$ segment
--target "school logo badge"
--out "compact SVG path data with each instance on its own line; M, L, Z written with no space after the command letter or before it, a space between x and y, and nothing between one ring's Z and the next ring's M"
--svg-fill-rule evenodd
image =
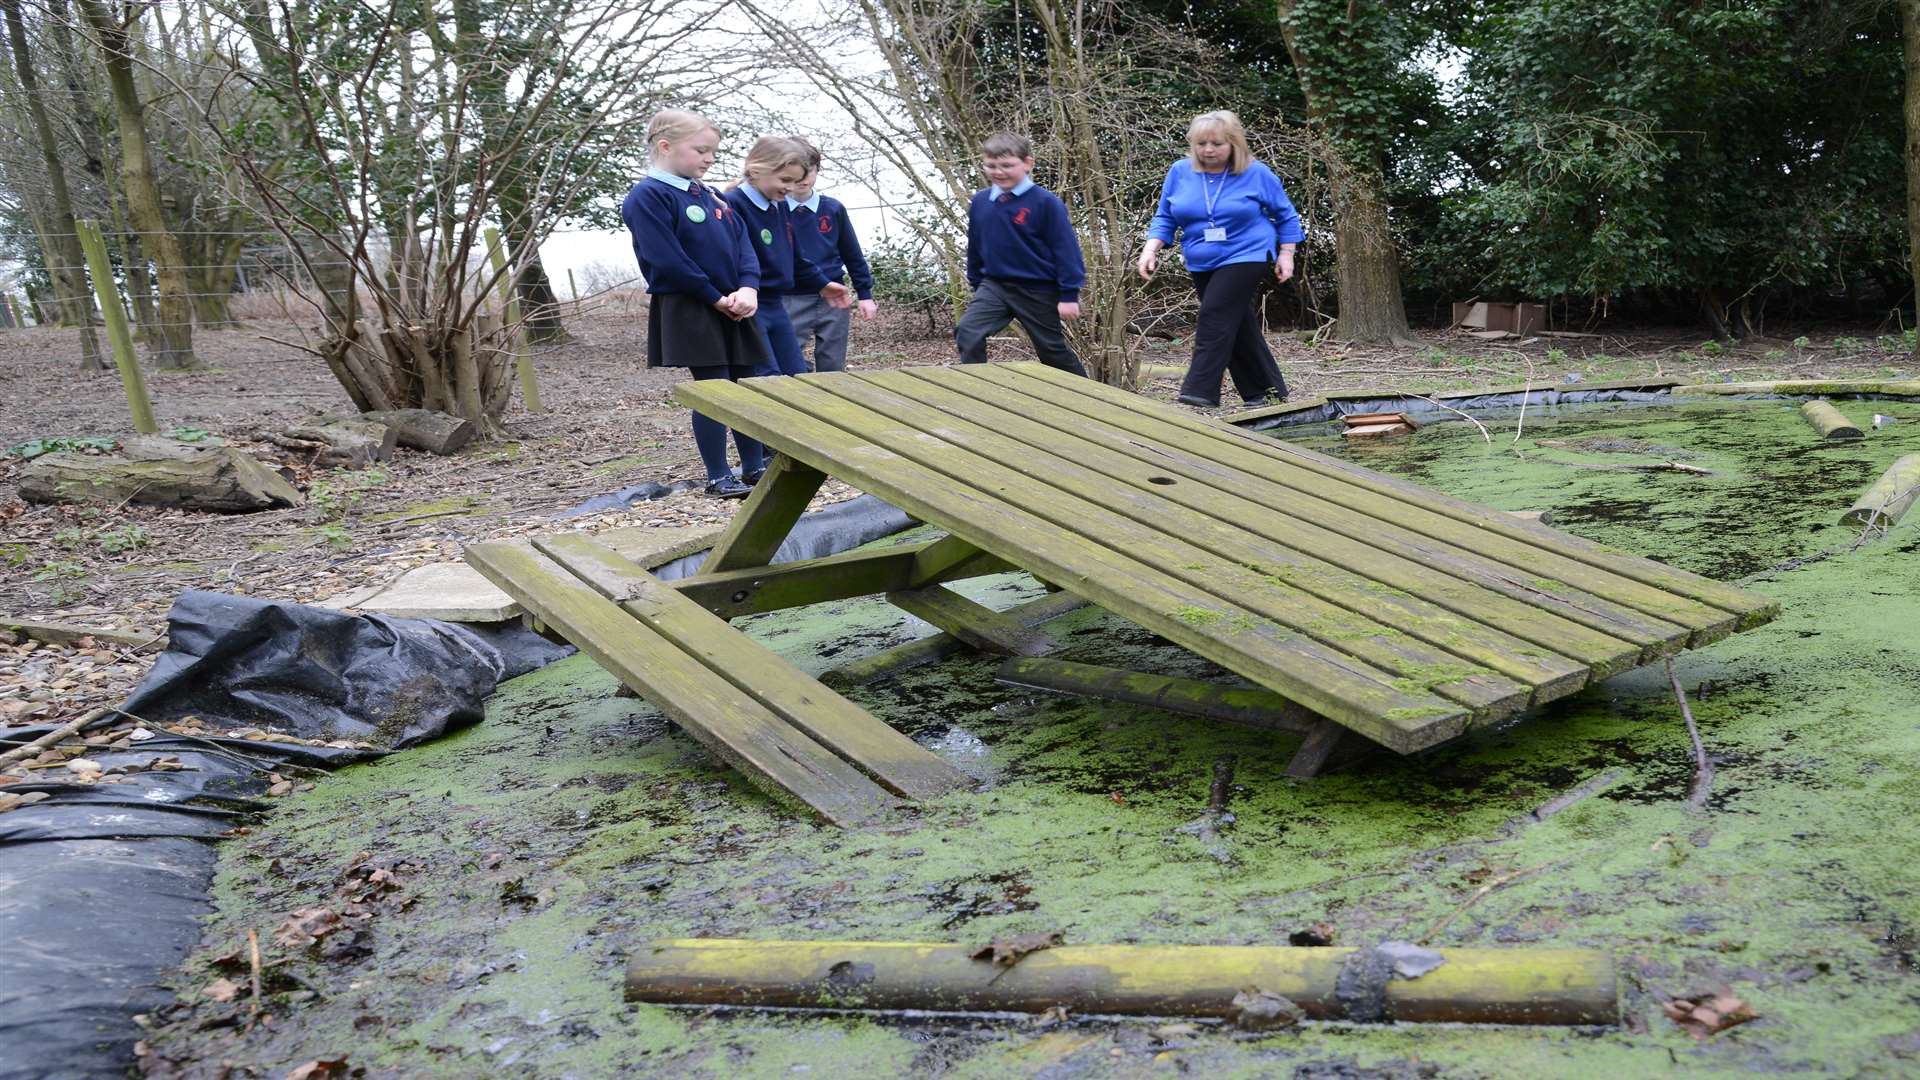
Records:
M830 233L832 228L832 218L823 216L818 218L818 231L823 234Z
M759 235L764 245L771 246L773 242L773 234L770 229L762 228Z
M686 207L685 213L688 219L696 224L704 222L707 217L705 210L701 207L697 205L690 205Z
M1013 223L1024 226L1028 223L1030 207L1023 207L1018 209L1013 217Z

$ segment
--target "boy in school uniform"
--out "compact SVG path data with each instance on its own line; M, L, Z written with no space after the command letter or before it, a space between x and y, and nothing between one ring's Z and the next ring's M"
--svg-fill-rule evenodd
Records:
M816 192L820 161L819 152L810 148L809 169L801 183L793 187L787 195L798 256L818 267L829 281L839 282L850 273L857 300L857 307L862 320L872 320L877 313L871 272L843 203ZM789 293L783 299L803 352L811 342L813 371L845 371L851 310L834 307L816 294Z
M1045 364L1084 376L1087 372L1065 339L1063 321L1079 318L1079 292L1086 276L1080 246L1062 200L1030 179L1034 163L1030 139L1003 131L988 138L982 147L983 167L992 185L973 196L969 208L967 279L974 297L956 327L955 335L962 363L985 363L987 339L1017 319Z

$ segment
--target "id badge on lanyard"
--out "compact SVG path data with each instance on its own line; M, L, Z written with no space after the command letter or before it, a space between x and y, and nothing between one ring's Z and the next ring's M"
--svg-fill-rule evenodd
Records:
M1215 209L1220 193L1226 185L1227 175L1223 172L1220 176L1220 186L1217 190L1207 179L1211 174L1202 174L1203 182L1203 192L1208 220L1208 227L1204 230L1202 239L1206 242L1213 243L1225 242L1227 238L1227 230L1215 223Z

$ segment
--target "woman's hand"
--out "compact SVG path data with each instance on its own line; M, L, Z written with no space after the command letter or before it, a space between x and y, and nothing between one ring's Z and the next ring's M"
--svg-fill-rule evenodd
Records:
M1162 242L1156 239L1148 241L1137 261L1137 270L1142 279L1150 281L1157 269L1158 253L1162 246Z
M862 320L871 320L875 318L877 313L877 305L875 301L870 299L862 299L857 301L858 314Z
M1275 268L1276 277L1279 282L1283 283L1289 281L1295 274L1295 256L1294 251L1285 248L1279 252Z

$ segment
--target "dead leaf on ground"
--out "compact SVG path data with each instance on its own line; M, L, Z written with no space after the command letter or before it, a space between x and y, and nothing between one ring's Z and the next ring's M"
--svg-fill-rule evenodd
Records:
M1007 938L996 938L987 944L977 947L969 956L975 960L989 960L997 966L1011 967L1031 953L1044 950L1063 943L1064 937L1060 932L1042 932L1017 935Z
M203 988L202 995L215 1002L224 1003L234 1001L238 996L241 990L240 985L226 978L219 978Z
M285 922L273 931L272 937L275 942L283 947L293 949L303 948L329 933L340 929L340 916L331 909L324 907L314 907L297 910L289 914Z
M1289 944L1298 947L1321 947L1333 945L1335 938L1335 927L1329 922L1317 922L1305 928L1291 933L1289 937Z
M1758 1018L1758 1014L1748 1004L1728 990L1723 990L1718 993L1687 998L1675 998L1662 1004L1667 1015L1696 1039L1703 1040L1721 1031Z

